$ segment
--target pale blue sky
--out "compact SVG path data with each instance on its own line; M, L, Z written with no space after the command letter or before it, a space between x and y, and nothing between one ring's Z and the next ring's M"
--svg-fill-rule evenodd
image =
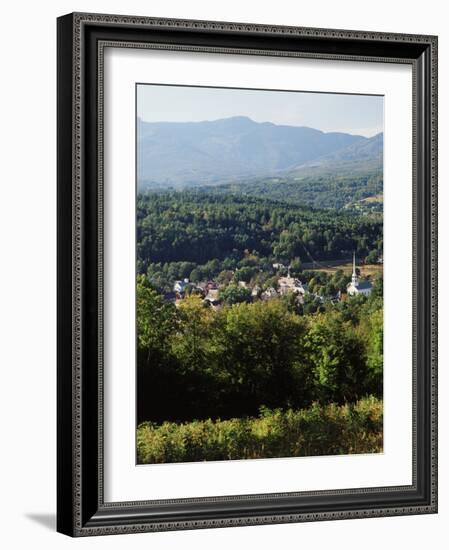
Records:
M164 121L179 122L213 120L235 116L246 116L257 122L268 122L296 126L307 126L327 132L341 132L363 135L369 137L383 131L383 96L297 92L255 90L224 88L174 86L139 84L137 88L137 115L146 122L160 122Z

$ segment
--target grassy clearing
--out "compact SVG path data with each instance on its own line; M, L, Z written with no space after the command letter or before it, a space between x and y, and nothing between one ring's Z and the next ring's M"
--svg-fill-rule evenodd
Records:
M360 270L361 277L379 278L383 276L383 264L370 264L362 265L358 264L357 266ZM337 264L327 267L311 267L306 269L312 269L316 271L324 272L328 274L333 274L338 270L342 270L346 274L350 275L353 269L352 262L345 262L347 263Z
M373 397L367 397L354 404L320 406L317 402L305 410L270 410L262 407L258 418L250 418L223 420L205 420L182 423L166 422L160 425L149 422L141 423L137 429L138 462L142 464L285 457L372 453L383 452L383 402Z
M383 194L381 193L373 196L367 197L366 198L361 200L360 202L371 203L382 203L383 201Z

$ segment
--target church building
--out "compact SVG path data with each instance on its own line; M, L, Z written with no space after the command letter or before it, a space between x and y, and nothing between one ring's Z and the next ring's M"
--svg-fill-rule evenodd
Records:
M371 294L373 287L372 283L369 281L359 281L356 273L355 256L355 251L353 254L353 269L351 282L347 286L347 291L348 295L353 296L360 295L360 294L368 297Z

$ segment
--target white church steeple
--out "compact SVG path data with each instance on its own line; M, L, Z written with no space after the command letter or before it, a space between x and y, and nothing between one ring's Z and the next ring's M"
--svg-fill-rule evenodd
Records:
M347 292L349 296L356 296L360 294L367 297L371 294L373 286L371 281L364 279L360 282L357 275L356 271L355 250L353 253L353 268L351 282L347 286Z
M351 283L353 287L357 287L358 285L358 278L356 273L355 256L355 250L353 253L353 267Z

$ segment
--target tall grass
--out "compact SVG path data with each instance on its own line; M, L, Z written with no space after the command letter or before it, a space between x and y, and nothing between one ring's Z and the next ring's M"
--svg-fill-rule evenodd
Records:
M166 422L159 425L149 422L141 423L137 429L138 463L143 464L203 461L329 455L383 452L383 401L371 396L352 404L339 405L331 404L324 406L314 403L310 408L301 410L272 410L262 407L258 418L238 418L227 420L205 420L182 423Z

